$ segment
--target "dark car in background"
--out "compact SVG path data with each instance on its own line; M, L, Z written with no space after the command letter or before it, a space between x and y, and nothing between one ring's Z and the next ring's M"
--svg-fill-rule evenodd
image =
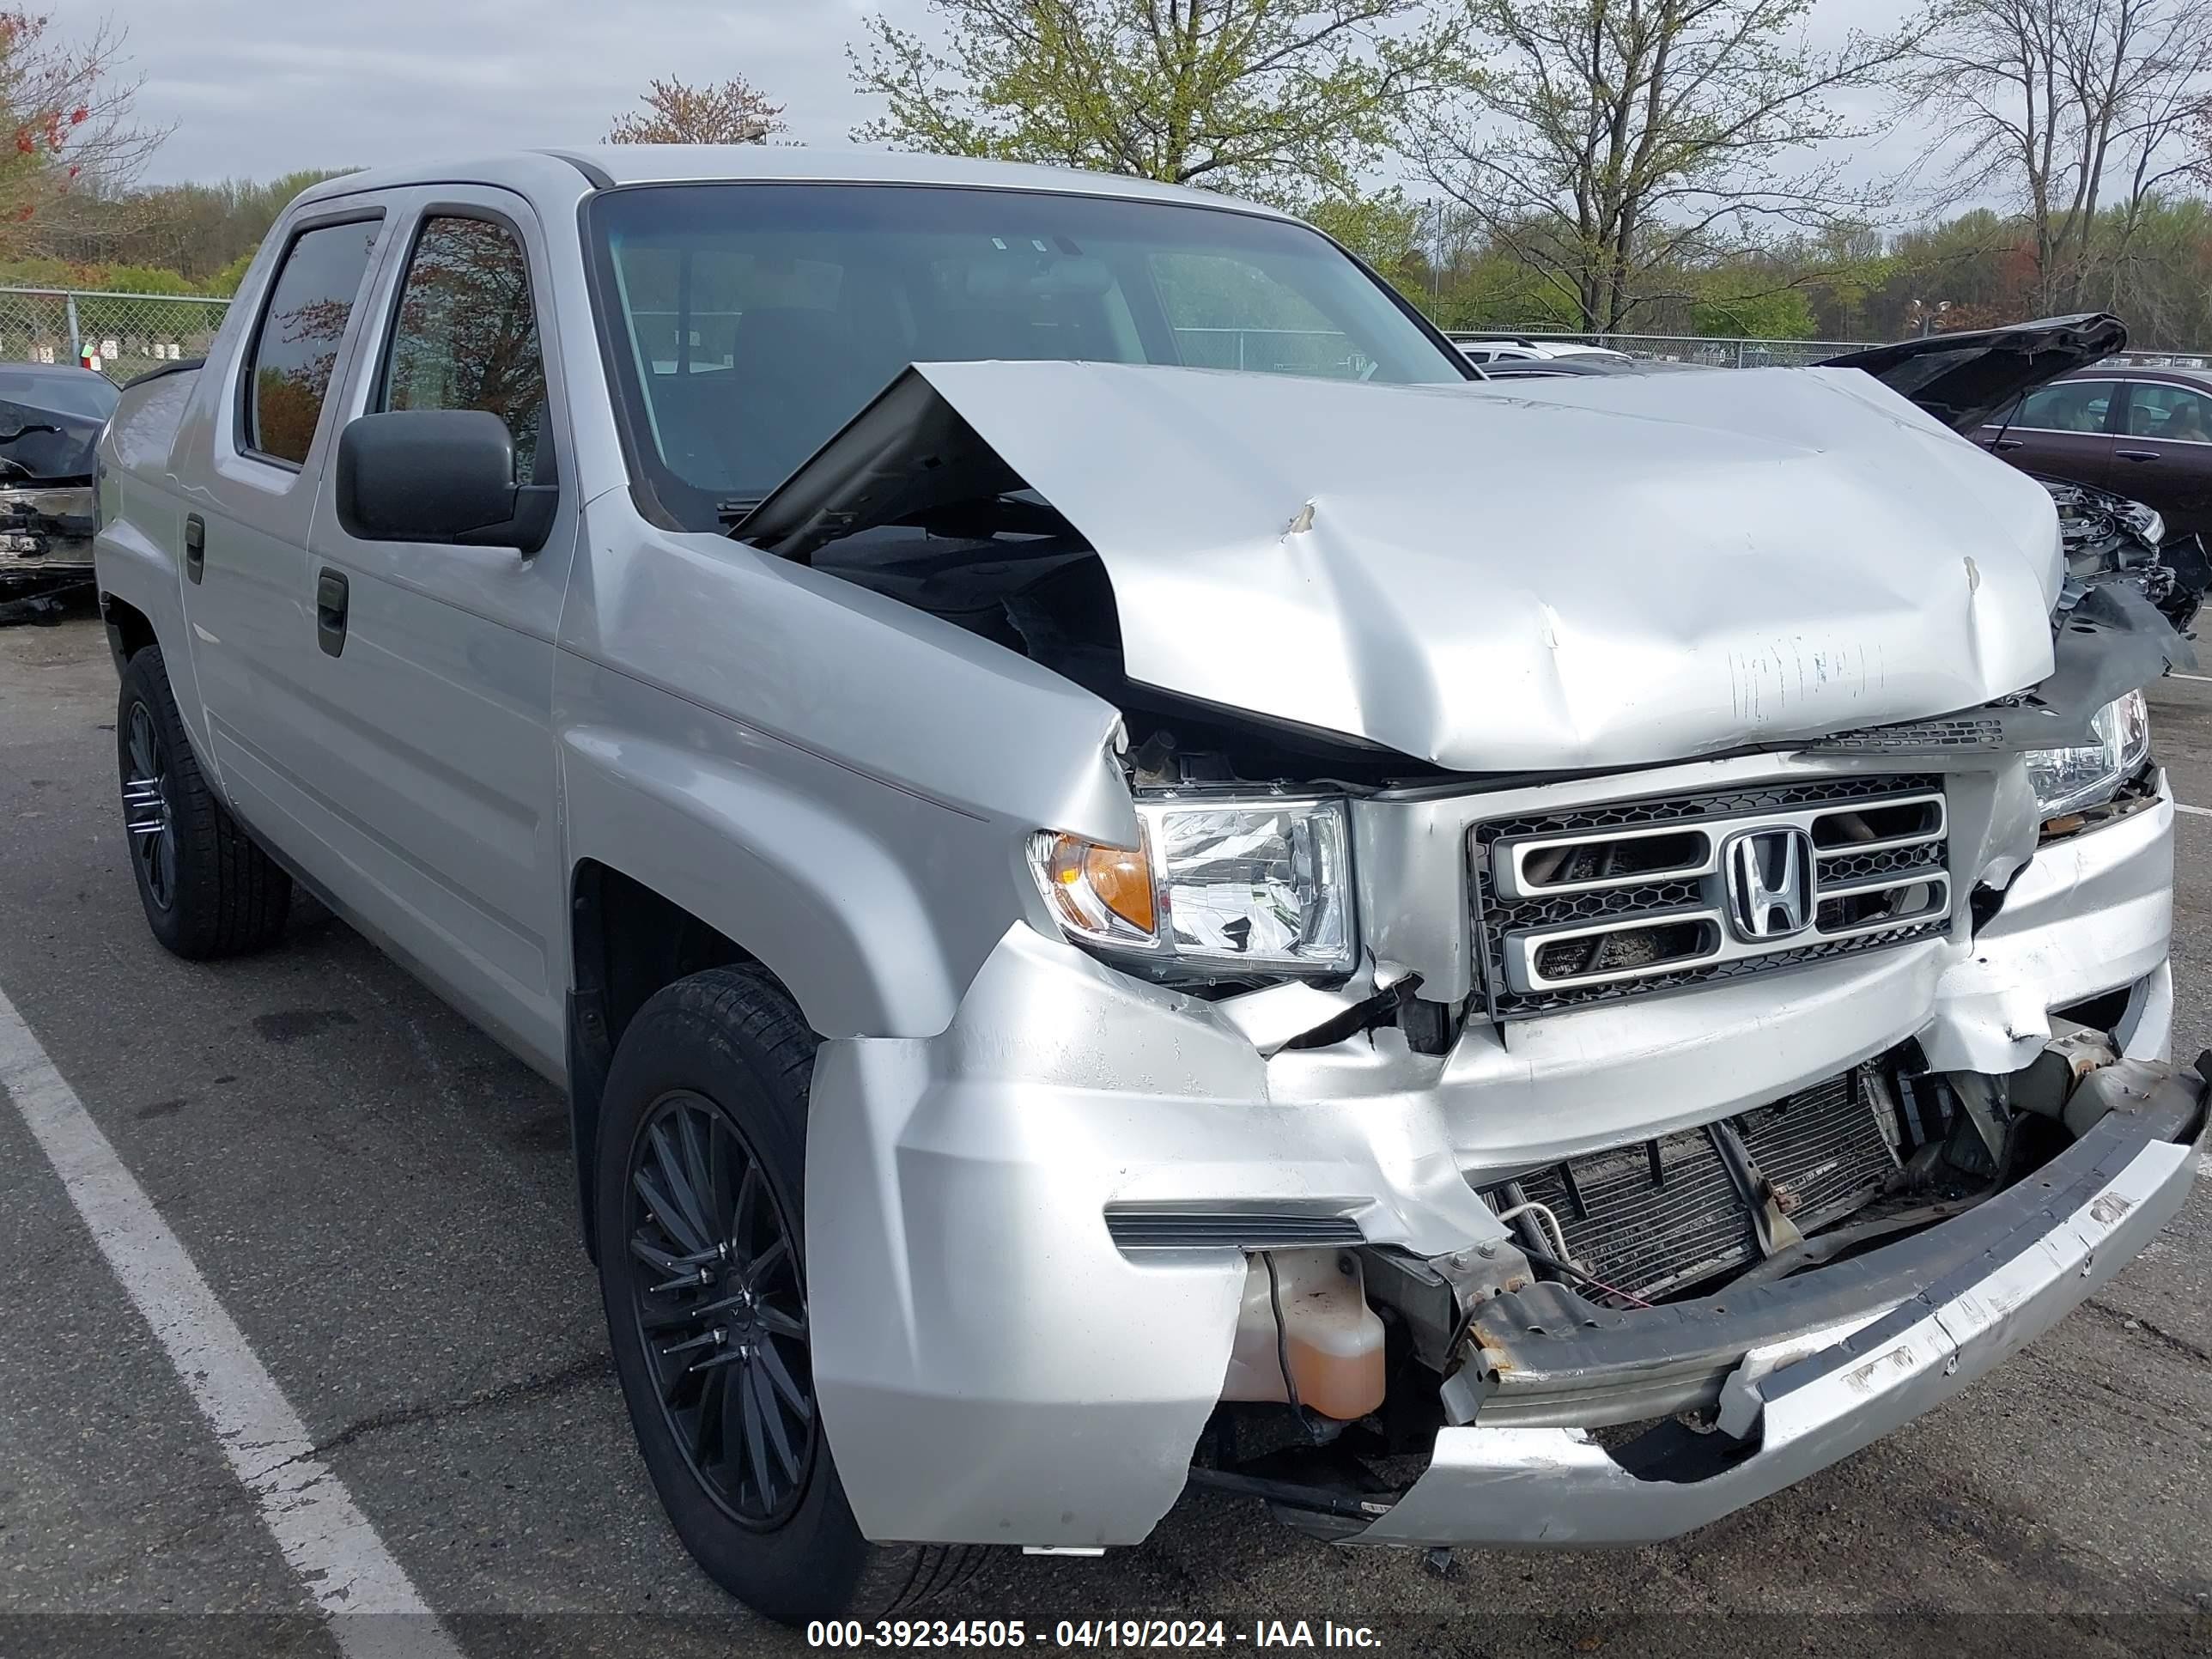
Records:
M2170 535L2212 534L2212 373L2175 368L2102 365L2077 370L2022 398L1980 429L1978 441L2023 470L2113 491L2144 503L2161 514Z
M1832 358L1820 367L1857 368L1875 376L1949 427L2034 477L2049 489L2057 507L2069 579L2079 586L2118 580L2138 589L2179 629L2191 626L2212 577L2212 374L2111 364L2128 339L2125 325L2111 314L2088 313L1910 340Z
M72 365L0 364L0 620L14 619L58 591L93 579L94 447L119 396L114 385L96 372Z

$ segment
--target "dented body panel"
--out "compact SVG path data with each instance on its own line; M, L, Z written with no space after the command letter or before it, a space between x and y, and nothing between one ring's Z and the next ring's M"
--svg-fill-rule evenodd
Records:
M2063 576L2049 495L1856 374L1768 370L1489 386L1382 386L1106 363L918 364L872 414L926 428L934 392L981 448L1056 507L1096 549L1114 583L1129 677L1186 696L1356 738L1458 771L1509 772L1634 765L1950 712L2026 688L2051 672L2047 617ZM864 416L744 524L746 537L773 545L823 516L866 511L869 486L898 470L879 440L885 419Z
M1263 1213L1306 1206L1352 1218L1365 1241L1426 1258L1512 1243L1474 1189L1506 1173L1724 1119L1914 1039L1946 1063L2026 1064L2051 1033L2050 1010L2125 989L2124 1051L2156 1068L2169 1044L2172 811L2162 793L2155 810L2033 856L1990 938L1935 941L1699 992L1589 1009L1500 1029L1473 1024L1448 1055L1417 1055L1392 1031L1263 1058L1238 1029L1237 999L1211 1003L1143 986L1019 929L1001 943L945 1033L927 1042L831 1043L817 1062L810 1206L872 1194L866 1216L814 1246L843 1281L886 1291L823 1308L816 1362L827 1424L869 1449L847 1480L856 1511L877 1534L1089 1546L1139 1539L1180 1492L1191 1445L1217 1395L1245 1269L1233 1249L1139 1257L1117 1251L1097 1219L1118 1207ZM1671 1535L1811 1472L1948 1394L1942 1346L1876 1414L1813 1415L1790 1431L1792 1449L1713 1488L1659 1486L1603 1521L1607 1492L1647 1490L1567 1428L1443 1429L1432 1485L1401 1521L1379 1521L1356 1542L1623 1542ZM2141 1172L2154 1202L2096 1258L2108 1272L2179 1203L2195 1167L2185 1147L2146 1133ZM1146 1404L1112 1417L1112 1480L1073 1480L1069 1448L1090 1432L1099 1401ZM1977 1374L2078 1301L2079 1281L2059 1273L2018 1336L1972 1346ZM1903 1293L1872 1285L1819 1309L1814 1330L1888 1312ZM1717 1399L1721 1381L1774 1331L1762 1326L1662 1409ZM1624 1385L1569 1416L1595 1424L1646 1416L1650 1398ZM1079 1304L1053 1295L1067 1273L1087 1287ZM1054 1312L1005 1321L988 1310L1010 1304ZM1009 1228L1026 1242L1016 1261L1000 1247ZM1534 1484L1525 1503L1503 1501L1512 1481ZM2183 1073L2182 1097L2201 1099L2203 1081Z

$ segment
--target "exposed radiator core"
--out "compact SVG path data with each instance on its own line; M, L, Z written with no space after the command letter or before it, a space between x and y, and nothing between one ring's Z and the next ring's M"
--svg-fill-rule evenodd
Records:
M1753 1207L1742 1179L1729 1166L1717 1127L1685 1132L1533 1171L1517 1182L1522 1195L1551 1207L1575 1261L1607 1285L1644 1300L1751 1265L1761 1256ZM1886 1108L1855 1071L1728 1121L1749 1158L1749 1188L1766 1182L1784 1218L1802 1232L1832 1223L1875 1197L1896 1162L1877 1114Z

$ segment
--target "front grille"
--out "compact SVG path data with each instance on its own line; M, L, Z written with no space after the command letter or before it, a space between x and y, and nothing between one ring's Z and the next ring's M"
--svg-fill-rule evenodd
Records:
M1728 1121L1748 1160L1740 1183L1720 1149L1720 1126L1694 1129L1578 1159L1522 1176L1517 1196L1548 1206L1577 1263L1606 1285L1646 1300L1748 1266L1759 1259L1759 1234L1747 1192L1771 1188L1782 1214L1802 1232L1827 1224L1859 1208L1877 1194L1896 1163L1878 1115L1882 1107L1861 1073L1855 1071ZM1502 1209L1516 1198L1502 1190L1492 1195Z
M1671 798L1650 798L1503 818L1476 825L1470 840L1477 956L1491 1018L1510 1019L1727 979L1940 934L1951 915L1946 814L1940 776L1822 778ZM1741 837L1776 831L1804 852L1808 875L1796 910L1774 911L1727 868Z

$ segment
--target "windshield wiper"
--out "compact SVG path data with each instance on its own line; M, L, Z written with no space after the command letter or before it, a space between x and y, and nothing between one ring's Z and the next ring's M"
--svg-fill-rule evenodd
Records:
M715 508L717 517L727 533L733 535L744 520L764 502L766 496L726 498L717 502Z

